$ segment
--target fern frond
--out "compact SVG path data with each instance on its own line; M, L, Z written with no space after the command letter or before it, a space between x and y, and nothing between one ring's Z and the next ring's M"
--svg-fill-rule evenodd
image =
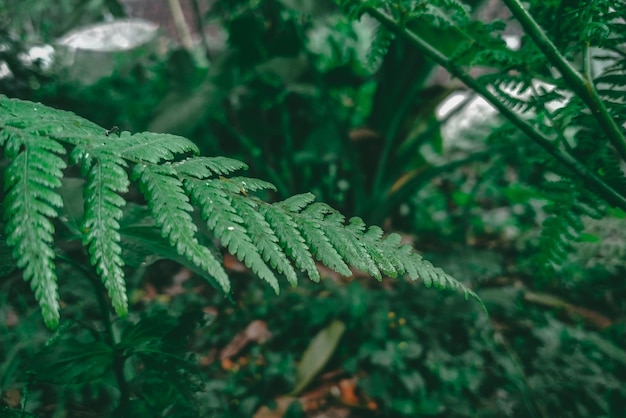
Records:
M280 288L276 273L284 276L294 286L298 281L297 269L304 271L313 281L320 278L314 258L343 275L352 275L349 264L380 279L384 276L398 277L406 274L413 279L422 278L427 286L456 286L475 296L471 291L425 261L408 246L400 244L399 236L393 234L385 238L378 227L367 228L360 218L347 220L338 212L323 203L315 203L312 194L299 195L271 205L247 194L259 190L276 190L270 182L240 176L222 177L247 167L243 163L223 157L199 157L197 147L190 141L179 136L147 133L107 136L105 130L72 114L25 102L0 97L0 146L10 165L2 172L6 197L2 203L5 225L6 240L25 279L30 280L48 326L55 328L59 320L59 308L54 260L54 221L64 203L58 191L66 164L66 148L71 149L69 163L80 167L82 176L87 180L83 191L84 212L76 214L81 226L70 230L80 237L89 254L90 263L103 282L119 315L127 314L123 251L125 238L133 241L141 256L152 249L161 257L184 258L184 264L206 277L210 276L226 292L231 287L226 272L212 251L198 240L199 231L192 215L196 209L212 234L234 255L278 292ZM137 183L146 201L152 222L121 226L125 218L126 193L132 181ZM146 244L156 233L162 237L150 245Z
M296 195L280 203L272 205L260 205L259 209L274 232L279 241L280 246L293 261L298 268L306 272L309 278L313 281L319 281L320 277L319 272L311 255L308 245L298 229L298 226L288 211L297 211L313 201L315 199L311 193L304 195Z
M122 207L127 203L119 194L127 192L130 182L126 171L127 163L112 150L106 147L86 147L78 146L70 156L73 161L80 162L83 173L87 175L87 181L84 192L85 200L85 209L82 226L83 234L83 242L91 257L91 264L96 268L111 299L117 314L123 316L127 314L127 298L123 267L122 250L120 245L119 222L123 215Z
M402 264L394 254L385 254L385 251L381 249L379 245L373 245L368 248L372 258L378 266L379 270L385 273L388 277L395 278L399 276L398 271L405 271ZM371 226L366 232L363 237L364 240L378 243L382 241L383 233L382 229L376 226Z
M253 243L260 253L265 261L274 269L285 276L292 286L296 286L297 282L297 276L295 271L285 253L278 244L279 240L262 213L258 212L258 204L252 200L241 196L233 196L233 206L238 213L242 214L246 224L247 230L252 239Z
M383 58L387 53L391 44L395 37L395 34L380 24L376 29L374 36L373 41L367 56L367 60L369 68L374 69L378 67Z
M102 128L95 124L70 112L55 109L52 113L49 108L40 104L25 101L15 100L8 100L0 95L1 103L2 115L1 126L5 129L13 128L22 131L26 134L50 137L74 144L84 143L86 138L101 135L105 132Z
M381 273L366 249L364 248L362 240L358 238L362 231L362 222L357 218L352 218L348 229L351 233L348 234L340 232L344 226L345 217L323 203L315 203L300 213L319 223L322 230L327 231L326 235L330 243L347 263L352 265L361 270L370 274L378 280L382 279Z
M259 191L260 190L268 190L277 191L276 187L271 183L261 180L252 178L237 176L239 177L231 177L226 180L236 185L242 193Z
M349 18L353 20L357 20L365 13L369 7L374 7L378 6L377 1L375 0L336 0L336 3L341 7L344 12Z
M239 214L234 206L231 194L240 192L238 187L225 181L215 180L202 181L194 179L187 179L184 184L191 197L193 203L200 207L202 218L207 222L207 226L228 250L261 278L268 282L277 293L279 289L278 281L271 269L266 265L258 249L254 244L245 226L247 221Z
M600 219L605 213L605 207L602 201L589 192L584 192L583 188L574 181L564 179L559 181L547 183L543 187L544 196L551 202L543 208L548 215L543 224L539 244L540 252L535 258L539 267L540 273L545 277L553 276L558 267L563 264L573 248L573 244L578 241L581 233L585 227L583 216Z
M293 212L292 215L297 225L299 231L304 238L312 254L325 265L335 271L345 276L349 276L353 274L348 266L332 244L327 236L324 232L318 220L307 216L301 216L300 213ZM319 208L325 208L322 204ZM313 213L309 210L309 214ZM323 217L323 213L319 215Z
M3 174L6 196L3 205L6 224L7 244L13 248L13 255L19 268L23 269L23 276L26 281L31 281L31 286L42 309L42 313L47 326L54 328L59 324L59 311L57 280L54 261L55 253L52 246L54 241L54 228L52 220L58 217L58 209L63 206L62 198L56 191L61 185L61 179L67 163L60 157L66 152L63 146L55 141L37 136L32 130L21 130L11 126L4 126L0 132L0 146L4 146L4 156L11 161ZM33 105L27 109L32 111Z
M327 266L344 275L350 275L351 272L346 262L376 277L382 277L381 273L391 278L407 274L412 280L422 279L427 287L434 286L440 288L450 287L460 289L464 292L466 297L472 296L477 298L476 294L440 269L434 267L419 255L408 245L401 245L401 237L397 234L391 234L383 239L381 229L375 226L366 229L364 224L360 218L352 218L346 226L343 222L343 216L323 203L312 203L312 194L297 195L282 202L269 205L265 204L266 208L261 209L274 216L282 211L291 219L301 233L305 244L309 246L310 253ZM357 261L354 257L364 257ZM306 255L298 255L306 259Z
M176 175L176 170L170 165L153 166L140 164L133 171L133 179L138 179L140 188L146 199L152 214L161 230L162 236L168 239L172 247L176 248L178 253L185 256L195 264L213 275L224 291L229 291L230 285L227 275L223 268L207 247L200 245L196 237L197 228L191 216L193 209L186 194L182 183Z

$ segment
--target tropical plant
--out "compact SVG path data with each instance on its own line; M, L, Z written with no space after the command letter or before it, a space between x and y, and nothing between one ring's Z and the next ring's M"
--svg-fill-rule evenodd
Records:
M292 286L297 284L299 270L316 282L320 277L314 258L341 274L352 275L349 264L379 279L407 275L413 279L422 278L427 285L460 287L467 295L474 294L440 269L434 267L401 241L399 234L384 235L379 227L366 227L361 219L355 217L346 222L342 215L323 203L315 203L312 194L298 195L272 205L248 194L260 190L274 189L274 185L258 179L227 175L247 167L242 162L222 157L202 157L193 143L185 138L167 134L131 133L107 130L68 112L55 110L39 104L1 97L0 138L4 157L8 163L2 171L5 195L3 199L4 244L12 248L13 259L3 259L3 271L10 271L9 263L21 268L25 280L30 282L48 326L55 329L60 323L56 273L55 224L57 219L72 232L65 240L79 239L89 256L89 263L101 279L118 315L125 316L128 310L122 249L126 245L125 236L141 243L144 251L160 254L168 247L174 248L174 255L227 293L230 289L230 281L215 252L199 241L199 230L204 229L278 293L280 286L276 273L283 275ZM137 185L148 206L141 224L126 225L124 212L131 183ZM82 190L84 207L81 211L80 203L65 201L59 190L64 188L68 166L76 167L85 180Z
M624 85L626 31L623 2L608 0L593 2L553 2L531 1L526 8L517 0L502 0L512 17L509 21L518 23L524 31L519 49L509 48L504 39L509 22L497 20L484 23L474 16L467 4L454 0L411 2L339 0L346 13L356 19L366 14L380 22L380 36L399 36L415 47L421 54L440 65L492 105L507 122L493 131L491 144L512 142L516 132L543 149L543 153L534 153L533 159L543 166L543 184L539 189L539 196L550 203L544 208L548 216L544 223L539 264L549 272L563 261L583 229L585 217L603 217L608 206L626 210L626 179L623 168L626 158L626 138L624 104Z

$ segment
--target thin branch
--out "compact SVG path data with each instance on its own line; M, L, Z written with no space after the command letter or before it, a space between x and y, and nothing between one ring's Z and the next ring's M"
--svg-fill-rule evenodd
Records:
M185 49L189 51L193 48L193 43L191 37L190 31L188 26L180 4L179 0L168 0L168 5L176 28L182 44Z
M590 110L611 143L621 156L622 160L626 161L626 139L615 121L611 116L597 92L591 79L580 74L560 52L548 37L543 30L522 5L519 0L503 0L525 31L549 60L560 72L564 80L576 95L582 99Z
M519 129L544 149L557 160L577 175L586 184L611 204L626 211L626 198L619 193L572 156L564 152L553 144L551 139L535 129L526 121L513 111L485 86L472 77L454 62L412 31L401 25L385 13L373 7L367 7L367 12L381 23L400 36L404 37L428 57L443 67L490 103L505 117Z
M192 0L191 3L193 9L194 15L196 21L196 25L200 34L200 38L207 60L211 61L211 55L209 45L206 34L206 29L204 25L204 21L200 7L197 0Z

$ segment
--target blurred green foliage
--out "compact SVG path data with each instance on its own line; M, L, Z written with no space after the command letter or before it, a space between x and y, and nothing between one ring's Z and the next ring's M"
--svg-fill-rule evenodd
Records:
M130 69L87 87L53 78L36 63L27 66L13 59L36 42L47 42L80 23L99 21L114 10L115 2L60 1L55 8L45 1L9 2L0 11L0 59L12 63L13 78L0 79L1 92L65 108L103 125L136 131L148 129L183 134L195 139L204 154L233 156L249 163L253 175L279 185L279 198L308 190L350 215L359 215L374 223L386 222L413 234L418 246L433 253L436 263L477 288L491 315L451 294L438 295L407 283L386 283L381 287L362 280L301 286L275 298L244 273L231 272L240 283L234 301L227 301L190 279L183 293L173 298L162 291L177 268L163 262L147 272L140 267L134 284L137 295L156 286L158 298L136 303L134 316L114 325L129 347L128 381L136 398L124 407L128 416L250 417L263 405L276 406L276 398L292 391L297 381L297 362L315 334L336 319L347 328L324 371L356 379L361 405L346 405L341 395L327 400L331 406L350 408L354 417L622 417L625 406L626 287L624 283L626 242L617 231L623 230L624 212L613 210L602 220L588 222L582 238L555 274L539 277L540 224L550 215L543 185L554 169L537 146L496 117L456 134L471 147L458 150L446 143L435 109L457 86L429 82L434 65L402 39L384 34L372 20L351 23L332 2L260 0L256 1L218 1L202 19L228 33L228 43L210 54L173 47L140 61ZM96 361L105 331L90 281L71 269L72 285L61 289L70 323L53 335L43 328L21 280L13 275L0 282L0 389L5 407L18 410L7 394L21 393L25 411L42 416L117 416L114 376ZM577 5L557 2L530 2L562 49L579 44L576 30L552 17L564 11L575 15ZM227 368L218 355L253 320L264 320L273 337L263 344L252 343L232 358ZM81 382L71 387L33 381L24 370L35 367L42 376ZM338 382L323 375L310 384L314 388ZM96 353L66 365L67 355L85 354L87 348ZM207 307L218 316L209 320L200 312Z

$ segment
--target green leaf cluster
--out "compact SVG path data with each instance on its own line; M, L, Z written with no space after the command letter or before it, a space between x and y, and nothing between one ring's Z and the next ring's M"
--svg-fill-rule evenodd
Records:
M352 275L350 265L378 278L408 276L414 280L420 278L429 286L461 288L467 296L473 293L440 269L434 267L401 241L399 234L384 236L380 227L366 227L360 218L347 219L326 204L314 202L313 194L298 195L277 203L268 203L248 194L258 190L273 189L274 185L257 179L228 175L246 167L242 162L222 157L202 157L194 143L180 136L148 133L111 135L104 129L73 114L30 102L0 97L0 145L8 164L2 173L6 197L3 201L6 241L25 280L29 281L41 306L45 323L52 328L58 326L59 310L56 272L55 228L65 220L60 211L67 204L61 196L62 182L69 169L76 167L85 181L83 189L83 211L77 232L91 264L107 290L117 314L123 316L128 312L123 253L123 217L130 185L137 185L147 204L151 218L162 239L181 257L198 270L210 276L224 292L231 290L229 278L215 252L199 241L199 228L206 228L227 249L277 292L280 288L278 276L282 275L294 286L297 282L299 270L316 282L320 276L315 264L316 259L343 275Z
M626 179L623 168L626 161L626 81L625 74L626 23L623 1L603 0L593 2L573 1L532 1L504 0L503 4L512 15L510 22L495 20L484 22L469 1L397 2L385 0L379 2L348 0L338 2L351 17L357 18L367 13L388 30L407 41L421 53L443 67L496 108L507 121L507 128L514 126L527 142L544 150L540 157L543 180L538 197L548 201L545 210L548 214L540 247L542 264L548 270L563 261L583 227L584 216L600 217L605 213L605 205L626 209ZM505 42L506 32L511 33L519 32L519 47L508 47Z

